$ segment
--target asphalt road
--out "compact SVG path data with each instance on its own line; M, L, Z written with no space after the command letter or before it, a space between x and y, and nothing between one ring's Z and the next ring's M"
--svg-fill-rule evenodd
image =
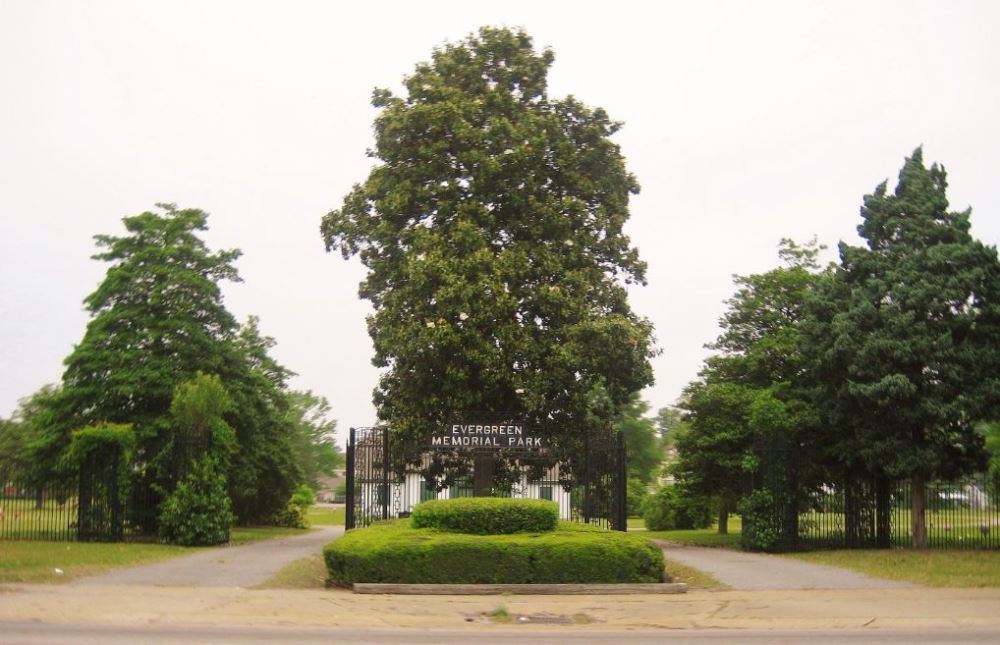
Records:
M945 630L909 629L878 630L872 629L838 630L757 630L639 631L606 631L594 632L550 630L522 630L514 626L489 626L476 630L401 630L345 628L275 628L271 627L154 625L140 627L22 622L0 622L0 640L6 645L29 645L74 643L80 645L159 644L230 644L293 643L301 644L324 643L355 644L386 643L391 644L464 643L479 641L486 643L536 645L625 642L638 644L693 643L704 645L749 642L775 644L808 642L812 645L864 644L922 644L926 643L979 644L1000 642L1000 630L950 628Z

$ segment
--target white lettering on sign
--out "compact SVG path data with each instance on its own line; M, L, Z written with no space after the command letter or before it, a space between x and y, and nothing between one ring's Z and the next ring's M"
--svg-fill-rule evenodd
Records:
M542 437L527 436L523 424L508 422L503 423L451 423L446 426L442 434L435 434L431 436L430 447L437 448L465 447L472 448L516 448L539 449L545 448Z

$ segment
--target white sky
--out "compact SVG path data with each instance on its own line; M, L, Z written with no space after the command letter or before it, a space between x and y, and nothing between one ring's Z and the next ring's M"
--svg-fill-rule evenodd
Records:
M633 200L628 231L649 264L648 287L632 290L633 307L654 322L663 354L654 361L657 384L644 394L654 409L673 403L686 383L695 377L736 274L753 273L777 266L776 245L781 236L855 241L860 199L886 177L893 183L905 155L924 143L926 160L941 161L949 171L952 207L973 206L973 234L991 245L1000 241L1000 51L998 2L521 2L182 2L56 2L4 0L0 4L0 416L12 412L18 399L61 377L62 360L82 337L87 320L81 302L102 279L106 266L91 259L94 233L122 234L121 218L165 200L211 212L207 240L213 248L241 247L242 284L225 286L226 303L238 317L259 314L263 332L277 338L276 358L299 374L292 386L327 396L342 429L375 421L369 395L377 380L364 321L368 308L355 295L364 268L323 251L318 222L369 169L373 86L393 87L437 46L489 24L526 27L538 47L551 46L557 55L549 82L552 96L572 94L627 124L617 138L644 191Z

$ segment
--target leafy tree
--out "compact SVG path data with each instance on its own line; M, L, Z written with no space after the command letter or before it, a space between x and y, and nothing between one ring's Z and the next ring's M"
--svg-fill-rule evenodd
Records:
M289 419L290 398L286 383L293 373L276 362L267 352L276 344L273 338L261 335L255 317L251 317L239 331L235 344L242 359L237 365L241 368L226 381L227 390L234 403L226 419L235 431L239 449L232 457L229 475L229 489L236 515L244 523L267 523L286 503L295 488L304 481L302 469L296 459L293 445L295 429Z
M357 254L369 271L359 293L374 306L367 325L375 347L374 364L385 370L374 395L379 416L409 446L423 445L429 432L467 411L516 415L566 445L588 432L608 432L616 415L636 391L651 383L652 332L650 323L630 311L624 283L644 281L644 265L622 230L628 215L628 198L639 190L611 136L621 127L600 108L592 109L573 98L555 99L547 94L547 74L554 57L551 51L536 52L526 32L486 27L462 42L443 46L406 78L404 97L377 88L372 104L381 111L375 121L375 167L321 223L327 249L339 248L345 258Z
M636 392L630 400L622 409L615 421L615 430L622 433L626 443L628 479L636 479L647 485L652 482L662 462L663 454L659 447L655 430L655 421L645 415L649 412L649 404L643 401Z
M804 463L812 463L807 436L817 422L803 378L804 362L799 346L804 302L820 277L817 257L820 247L814 241L802 246L784 238L779 245L779 257L786 265L764 273L733 277L738 287L719 323L723 332L710 348L720 352L707 360L700 379L686 389L682 407L687 410L688 427L675 441L679 456L673 472L684 485L695 493L716 498L718 504L720 533L727 532L728 515L746 489L748 472L760 466L759 453L763 446L781 446Z
M1000 270L995 249L971 238L968 211L949 211L945 169L935 164L926 169L920 147L905 161L894 193L888 193L885 181L864 199L858 231L867 246L856 247L841 243L836 282L819 292L809 338L818 354L817 380L824 383L829 414L845 423L840 453L853 453L872 473L911 478L913 504L911 509L913 545L926 547L926 481L936 477L952 477L984 466L983 437L974 430L977 421L994 418L1000 395Z
M225 408L224 421L235 432L238 449L228 464L223 460L215 466L224 480L227 473L235 506L244 522L269 517L283 505L302 475L291 457L290 427L285 422L284 373L266 354L273 341L259 337L254 319L242 330L224 305L219 282L240 280L233 263L240 255L239 250L211 251L198 235L207 229L207 216L203 211L160 204L158 210L124 218L126 236L96 235L100 251L93 258L110 263L104 280L84 302L92 316L82 340L67 358L61 388L46 398L46 416L30 446L34 462L53 468L69 444L72 429L104 423L129 423L134 429L137 442L135 475L138 485L167 493L176 485L174 439L180 425L206 423L219 428L218 411ZM218 377L232 405L222 406L223 394L206 380ZM200 378L204 381L191 392L177 386ZM172 411L176 395L190 400Z
M984 444L989 456L987 467L987 479L995 494L1000 494L1000 422L995 422L984 423L980 425L980 429L984 437Z
M737 383L701 381L687 387L685 405L689 411L689 424L685 431L676 436L675 441L678 457L672 468L673 475L689 490L715 500L718 510L718 531L724 534L728 532L728 515L745 489L747 472L752 465L753 431L749 423L749 409L755 393L753 389Z
M673 447L675 434L684 425L683 414L683 410L677 407L671 406L666 406L659 410L655 419L656 430L662 449Z
M207 375L199 372L192 380L178 385L171 403L170 412L175 425L172 437L175 468L179 479L182 474L187 472L191 463L206 453L212 454L224 477L229 468L229 459L236 450L235 433L223 417L232 408L232 402L220 378L216 375Z
M72 428L104 422L132 423L137 436L139 461L148 465L155 480L164 480L170 468L168 447L172 437L171 403L177 386L201 371L207 374L228 374L240 358L229 338L238 326L223 304L219 280L240 280L232 263L241 253L236 250L211 252L197 234L207 229L207 215L198 209L179 209L169 204L159 204L159 213L149 212L123 218L128 235L121 237L105 235L94 236L102 250L93 258L111 263L103 282L84 302L92 317L82 340L67 358L61 395L55 406L62 425L52 437L52 449L58 451L68 437L58 435Z
M336 468L342 464L344 456L335 442L336 421L329 418L330 408L328 401L323 397L316 396L310 391L291 391L289 395L288 416L293 429L293 447L296 460L301 467L306 482L316 491L320 488L319 477L323 475L331 476L335 474Z
M52 410L59 396L59 387L50 384L44 386L30 396L20 400L18 407L11 419L5 423L7 429L0 433L0 465L16 468L34 484L63 479L66 475L64 465L59 459L59 453L48 449L54 427L59 426Z

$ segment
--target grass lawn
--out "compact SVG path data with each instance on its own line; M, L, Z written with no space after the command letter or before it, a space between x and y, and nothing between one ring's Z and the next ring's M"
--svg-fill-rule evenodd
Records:
M309 557L294 561L285 566L269 579L255 588L262 589L321 589L326 587L327 572L322 553L318 553Z
M673 582L686 583L690 590L723 590L731 588L720 581L710 574L701 570L670 559L669 557L665 557L665 569L672 579Z
M162 544L58 542L32 541L0 541L0 582L64 582L80 577L102 573L111 569L163 560L193 552L189 548ZM58 567L63 574L55 572Z
M280 538L292 536L302 535L310 531L307 529L302 529L264 526L262 527L235 527L231 529L229 546L234 546L264 540Z
M323 525L345 525L346 510L342 507L338 508L320 507L313 506L308 509L307 514L307 518L310 524L314 526Z
M920 551L905 549L885 550L836 550L786 554L789 558L847 568L876 577L913 582L918 584L937 587L1000 587L1000 551L948 550L930 550Z
M646 531L643 535L652 538L699 546L739 549L741 537L742 524L740 516L730 516L728 524L728 533L724 535L718 533L716 525L705 529L660 531ZM633 527L631 518L629 528ZM638 523L643 521L637 518Z
M14 541L0 540L0 583L21 582L65 582L76 578L99 574L112 569L149 563L189 554L206 547L186 547L153 543L117 543L50 541ZM230 545L237 545L264 540L305 534L309 529L294 529L275 527L237 527L232 529ZM63 571L57 574L56 569Z

